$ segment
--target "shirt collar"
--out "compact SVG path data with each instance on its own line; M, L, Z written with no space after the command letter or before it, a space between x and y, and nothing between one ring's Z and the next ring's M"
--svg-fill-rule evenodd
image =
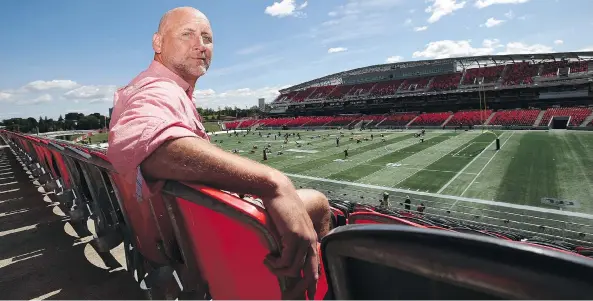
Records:
M190 95L194 92L190 84L188 83L182 78L169 69L165 66L159 62L155 60L153 60L150 65L148 69L155 72L159 75L174 81L176 83L187 93Z

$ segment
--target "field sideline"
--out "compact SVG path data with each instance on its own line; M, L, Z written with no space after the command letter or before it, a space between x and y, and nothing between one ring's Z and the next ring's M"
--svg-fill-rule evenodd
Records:
M212 141L228 151L236 149L244 156L262 162L262 150L269 142L272 152L265 163L287 173L323 179L328 179L415 191L441 194L554 209L559 207L541 203L543 198L554 198L566 201L574 201L575 205L564 210L593 214L593 204L590 200L593 193L593 147L593 133L570 131L500 131L495 133L478 131L427 131L423 144L413 136L414 131L396 132L342 131L344 135L340 141L340 147L335 146L338 131L321 130L317 131L284 131L280 133L300 133L302 140L292 135L280 156L276 153L282 149L283 138L274 136L279 131L262 131L262 138L258 132L248 134L240 133L238 137L221 134L212 137ZM495 134L499 135L502 148L497 152L494 145ZM357 136L370 139L359 144L349 138ZM259 147L253 154L249 152L255 144ZM348 159L343 156L345 148L349 153ZM384 134L385 142L381 142L380 134ZM302 147L297 147L297 139ZM370 140L371 133L375 138Z

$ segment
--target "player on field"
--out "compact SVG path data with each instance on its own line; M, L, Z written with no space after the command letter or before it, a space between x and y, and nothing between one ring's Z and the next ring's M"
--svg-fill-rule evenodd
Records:
M411 201L409 195L407 195L405 200L404 203L405 203L404 208L406 211L410 211L411 205L410 207Z
M384 192L383 195L383 201L382 199L380 206L386 209L390 208L389 207L389 194L388 192Z

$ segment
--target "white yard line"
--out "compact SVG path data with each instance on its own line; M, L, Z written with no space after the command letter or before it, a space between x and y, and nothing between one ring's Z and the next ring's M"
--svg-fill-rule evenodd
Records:
M462 152L474 143L475 142L470 142L468 145L453 155L454 156L458 156L460 152L461 153Z
M497 140L494 140L479 154L471 161L461 170L442 187L441 188L437 193L439 194L443 192L447 187L461 175L464 174L465 170L474 163L477 159L481 157L483 153L487 151L496 141Z
M426 165L426 167L430 166L430 165L439 160L445 156L449 154L455 150L457 148L455 148L450 151L442 154L442 155ZM396 186L403 182L412 176L418 173L420 170L416 171L416 172L409 175L394 185ZM468 146L464 147L465 150L469 145L473 144L473 142L470 142ZM450 140L446 140L444 141L448 141Z
M462 193L460 196L463 196L479 176L485 169L488 165L496 156L499 152L496 152L483 167L474 178ZM510 138L514 135L515 131L514 130L511 134L505 141L501 146L501 150L503 148L506 143L510 140Z
M316 177L289 173L285 173L287 176L315 181L337 184L388 191L397 192L405 194L409 194L434 197L438 198L471 203L475 203L523 210L528 210L545 213L550 213L560 215L584 218L593 220L593 215L579 212L562 211L555 209L542 208L538 207L508 203L471 198L454 196L448 195L410 190L388 187L359 183L350 182Z

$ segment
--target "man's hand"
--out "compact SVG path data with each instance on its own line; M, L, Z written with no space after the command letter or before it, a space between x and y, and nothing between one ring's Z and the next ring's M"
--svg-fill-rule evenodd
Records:
M283 299L302 299L306 290L310 301L314 297L319 276L319 259L317 245L317 235L312 222L308 214L302 201L299 197L294 188L290 182L286 186L285 191L281 192L277 195L263 199L265 207L273 222L280 236L282 247L280 257L268 256L265 261L270 270L278 276L284 276L294 278L301 278L301 269L303 273L303 277L283 295Z

